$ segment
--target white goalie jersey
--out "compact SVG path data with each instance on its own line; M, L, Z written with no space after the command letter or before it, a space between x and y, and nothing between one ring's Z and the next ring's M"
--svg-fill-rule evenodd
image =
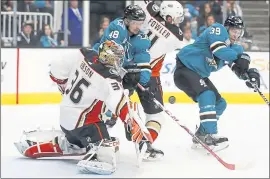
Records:
M60 106L60 125L66 129L70 130L95 122L102 120L101 113L108 109L118 115L123 106L126 104L123 92L120 76L117 75L114 70L107 67L101 64L92 64L90 65L78 51L78 54L72 58L66 58L70 53L64 54L62 59L52 60L51 65L50 74L52 79L57 83L65 83L65 88L62 95L63 97Z
M146 15L146 19L143 26L141 30L146 34L147 34L149 38L151 41L151 46L149 51L151 56L151 60L152 76L159 76L159 72L162 66L166 53L173 51L176 49L180 49L183 48L184 44L182 41L183 39L183 34L179 27L177 27L177 26L164 21L164 20L159 14L159 7L154 3L150 1L144 0L146 1L135 1L135 4L139 5L145 11Z

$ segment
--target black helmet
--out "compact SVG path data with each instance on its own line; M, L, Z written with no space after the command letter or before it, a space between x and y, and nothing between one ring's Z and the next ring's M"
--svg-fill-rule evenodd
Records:
M241 17L239 16L229 16L225 21L224 26L227 28L232 27L242 29L244 29L244 23Z
M127 6L124 10L124 17L131 20L144 21L146 17L146 14L145 13L140 6L136 5L131 5Z

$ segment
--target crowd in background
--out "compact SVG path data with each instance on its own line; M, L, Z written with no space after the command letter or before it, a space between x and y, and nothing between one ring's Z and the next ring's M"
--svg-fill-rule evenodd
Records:
M201 34L207 27L216 22L223 23L223 14L222 10L223 2L222 0L216 0L206 1L202 0L194 1L186 1L178 0L184 7L185 18L184 22L180 24L175 24L180 27L184 34L184 42L187 44L193 43L195 38ZM34 32L34 23L39 23L32 20L23 21L21 32L17 34L17 47L63 47L65 43L64 40L64 27L65 27L63 15L62 16L61 28L57 32L53 32L52 27L48 24L42 24L43 29L38 29ZM125 1L90 1L90 45L92 45L99 41L104 31L112 20L123 15L122 9L125 7ZM83 24L82 22L83 18L82 1L70 0L68 12L68 47L77 47L82 46L83 30L82 31ZM49 13L53 16L54 3L50 0L22 0L18 2L18 6L17 10L20 12L34 12ZM238 3L233 0L227 0L226 2L227 16L234 15L243 16L242 10ZM1 0L1 11L13 11L11 0ZM242 45L248 50L252 44L247 41L242 41ZM251 38L252 36L246 31L243 38ZM5 44L1 38L2 45L6 45Z

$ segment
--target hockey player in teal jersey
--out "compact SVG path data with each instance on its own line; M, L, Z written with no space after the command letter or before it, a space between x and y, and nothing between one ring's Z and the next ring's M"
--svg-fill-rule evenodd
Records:
M128 5L124 10L124 17L120 17L111 22L106 30L105 30L100 42L93 45L93 48L88 48L84 47L80 49L80 50L85 57L87 59L91 62L95 61L98 55L98 48L100 44L107 40L112 40L119 44L120 44L125 48L126 54L125 58L128 58L128 53L130 37L131 36L138 34L143 23L146 17L146 15L142 8L137 5Z
M124 63L123 67L128 71L130 71L124 78L124 83L122 84L126 85L126 89L135 89L138 82L142 85L145 86L149 81L151 76L151 72L150 59L149 49L151 45L151 41L149 40L147 35L140 33L140 34L133 36L130 38L130 42L131 46L128 53L129 53L129 57ZM136 72L136 68L137 70L138 68L139 72ZM133 72L132 73L133 68L135 71Z
M104 32L104 33L100 41L100 42L95 44L92 49L84 48L81 49L82 52L87 59L93 59L93 56L97 56L98 52L98 48L100 44L107 40L112 40L121 45L124 46L126 53L126 57L124 58L129 58L128 55L128 51L130 47L129 41L131 36L136 35L140 32L140 29L146 17L146 15L142 8L137 5L128 5L124 10L124 17L122 17L118 18L111 22Z
M125 60L123 67L127 72L123 79L123 85L124 89L129 89L131 96L135 90L139 97L141 103L143 107L147 106L149 101L154 98L154 94L149 91L150 90L142 91L136 87L138 83L139 83L147 88L148 84L150 81L151 73L150 56L149 49L151 46L151 42L146 34L140 33L136 35L131 36L130 41L130 47L128 53L129 58ZM155 160L162 157L164 155L163 151L159 150L155 148L148 142L143 141L139 144L141 148L145 142L147 146L147 149L144 158L146 160ZM117 117L115 116L105 122L110 126L112 126L115 124ZM127 132L127 139L129 135Z
M231 16L226 19L224 25L216 23L209 27L197 38L193 44L187 46L180 50L176 57L176 69L174 73L174 81L176 86L183 91L199 105L200 113L200 125L195 134L198 137L204 142L216 151L221 150L228 147L228 137L221 137L217 135L218 131L217 122L220 117L226 108L226 102L224 98L222 98L215 86L209 79L210 74L219 70L225 66L229 66L236 75L241 79L246 80L247 76L254 81L251 82L255 83L260 87L260 76L258 70L254 68L249 68L250 58L248 54L244 53L242 46L236 44L237 40L244 34L244 23L240 16ZM253 88L250 82L246 82L248 87ZM198 144L194 139L193 142L196 147Z

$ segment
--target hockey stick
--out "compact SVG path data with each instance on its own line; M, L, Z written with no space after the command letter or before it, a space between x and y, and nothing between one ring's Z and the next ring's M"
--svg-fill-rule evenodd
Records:
M270 104L268 100L260 90L256 83L253 83L247 74L245 74L245 75L248 80L245 80L245 81L250 83L252 85L256 92L258 92L258 93L266 103L269 107L270 105Z
M251 83L254 88L262 98L266 103L269 107L270 105L270 104L268 100L260 90L256 84L253 84Z
M182 125L178 119L174 116L172 114L169 110L165 109L165 107L158 101L154 98L153 101L156 105L166 113L181 127L188 133L199 143L212 155L224 166L228 169L233 170L237 169L235 164L231 164L227 163L223 160L205 144L190 131L186 126ZM145 88L141 85L138 82L137 86L143 91L145 91Z

